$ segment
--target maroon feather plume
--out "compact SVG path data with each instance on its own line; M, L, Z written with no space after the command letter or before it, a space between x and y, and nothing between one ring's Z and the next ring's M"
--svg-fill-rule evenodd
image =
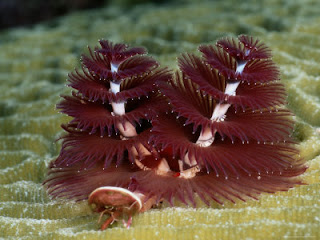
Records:
M132 162L133 158L130 149L135 146L139 150L140 145L148 147L147 143L150 133L151 121L166 105L164 98L155 91L155 81L166 81L171 77L170 72L166 69L158 67L158 63L150 57L143 55L147 51L142 48L129 48L123 44L113 44L107 41L100 41L101 49L97 48L92 52L89 47L90 57L83 56L82 74L77 70L69 75L69 86L77 90L72 96L63 96L63 100L56 107L74 119L64 127L67 133L63 138L61 153L51 165L55 167L65 167L76 164L81 162L81 168L89 168L103 160L103 166L107 167L114 159L118 165L127 154ZM125 125L129 126L133 132L140 131L134 136L125 136L126 132ZM116 111L125 111L117 114ZM119 131L122 125L123 130ZM121 140L126 137L126 141Z
M158 63L146 55L146 50L142 48L129 48L123 44L114 44L108 41L100 41L101 48L89 49L90 56L83 56L82 70L70 74L68 85L74 89L73 96L65 96L57 106L62 112L72 117L71 122L63 126L66 132L62 139L62 148L59 156L50 166L48 177L45 184L51 196L83 200L95 189L102 186L117 186L142 194L148 199L165 200L172 203L175 198L185 203L195 205L195 194L208 204L213 200L222 204L225 200L234 202L238 199L244 200L248 197L256 199L261 192L272 192L286 190L301 182L297 177L306 170L303 159L300 159L296 144L290 136L294 123L291 112L284 107L286 96L284 87L279 80L279 70L271 59L271 50L258 40L248 36L241 36L237 39L229 38L219 40L215 46L209 45L198 47L203 55L199 57L193 54L183 54L178 61L181 72L173 75L166 69L158 67Z

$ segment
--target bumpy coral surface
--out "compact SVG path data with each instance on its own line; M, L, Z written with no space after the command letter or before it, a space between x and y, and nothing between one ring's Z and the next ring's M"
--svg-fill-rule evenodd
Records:
M320 124L319 97L320 93L319 76L319 31L318 2L307 0L298 2L286 1L244 1L223 1L188 3L173 6L140 6L130 9L123 9L111 6L92 11L78 13L27 29L17 29L1 32L0 61L0 168L0 237L32 239L83 239L87 238L130 239L197 239L241 239L250 238L254 239L309 238L319 239L319 198L315 197L319 194L320 185L319 176L319 129ZM211 45L223 36L240 34L255 36L271 48L274 62L280 67L281 79L288 94L288 106L295 115L296 123L293 136L298 142L297 146L309 167L301 179L309 184L300 186L285 192L260 195L259 200L237 201L236 204L226 202L223 206L214 204L209 208L196 199L198 208L173 207L167 208L165 203L161 209L154 209L136 216L130 230L116 226L102 232L97 230L97 215L92 213L86 202L62 202L49 200L42 186L49 163L57 157L61 148L60 143L52 144L59 136L63 135L60 125L73 119L61 114L53 108L60 98L60 94L71 96L70 89L64 86L67 75L75 66L81 73L79 62L80 54L86 50L86 45L95 46L98 38L105 38L115 42L124 42L132 46L145 46L151 55L165 66L172 68L178 67L176 57L185 52L199 56L196 50L200 44Z

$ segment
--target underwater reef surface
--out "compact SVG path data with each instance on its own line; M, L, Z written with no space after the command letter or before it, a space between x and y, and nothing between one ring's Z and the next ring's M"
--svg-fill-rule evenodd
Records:
M293 1L289 0L241 1L203 1L195 3L191 1L180 1L162 5L142 4L128 8L112 5L97 9L79 12L28 28L20 28L0 32L0 238L18 239L187 239L320 239L320 50L320 2L315 0ZM309 168L302 177L308 185L299 186L287 192L279 192L275 194L262 194L259 201L249 200L247 202L227 203L223 206L213 204L210 209L200 203L196 209L182 205L172 208L165 205L134 217L133 224L129 230L123 227L121 223L114 225L105 231L98 231L98 214L93 214L85 201L77 203L50 200L41 184L46 175L48 163L58 155L60 148L60 142L54 142L63 132L59 124L67 122L69 118L55 111L55 105L59 100L59 94L70 93L71 89L65 87L65 81L69 72L80 65L79 58L81 53L87 52L86 46L96 46L98 39L108 39L115 42L124 42L134 46L145 46L153 56L165 66L177 66L176 57L183 52L197 52L197 46L202 43L213 43L219 38L225 36L236 36L243 33L257 37L272 49L275 61L280 67L282 79L287 89L289 107L296 115L297 123L293 134L299 142L300 153L307 161Z

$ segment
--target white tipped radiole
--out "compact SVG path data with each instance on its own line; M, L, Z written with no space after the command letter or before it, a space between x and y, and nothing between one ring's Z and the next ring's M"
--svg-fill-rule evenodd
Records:
M137 133L135 127L128 121L123 124L118 122L117 126L119 130L125 139L132 137L137 136ZM117 102L111 102L111 104L113 111L113 115L118 116L116 115L121 116L125 114L125 101L121 101ZM110 89L112 93L116 94L120 92L121 90L121 82L116 82L110 81ZM118 70L118 65L111 63L111 71L113 72L117 72Z
M196 143L197 144L202 147L207 147L211 145L214 141L214 139L216 131L212 131L210 127L207 127L201 131L201 133ZM226 117L226 113L231 105L232 104L224 103L220 103L215 106L215 107L212 114L211 121L215 122L219 122L223 121ZM236 95L236 91L241 81L237 80L229 80L226 85L224 93L227 95L231 96L235 96ZM237 61L237 67L235 72L239 75L241 75L247 63L247 61Z

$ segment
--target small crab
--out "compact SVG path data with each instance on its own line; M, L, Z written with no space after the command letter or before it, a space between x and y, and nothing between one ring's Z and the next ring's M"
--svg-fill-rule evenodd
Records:
M101 230L105 230L107 227L120 219L122 219L123 224L126 228L130 228L132 221L132 217L135 213L147 211L149 209L154 205L155 201L152 197L146 201L145 195L137 192L132 192L124 188L108 186L96 188L89 196L88 203L95 212L100 212L99 223L102 217L106 213L110 215L101 226Z

